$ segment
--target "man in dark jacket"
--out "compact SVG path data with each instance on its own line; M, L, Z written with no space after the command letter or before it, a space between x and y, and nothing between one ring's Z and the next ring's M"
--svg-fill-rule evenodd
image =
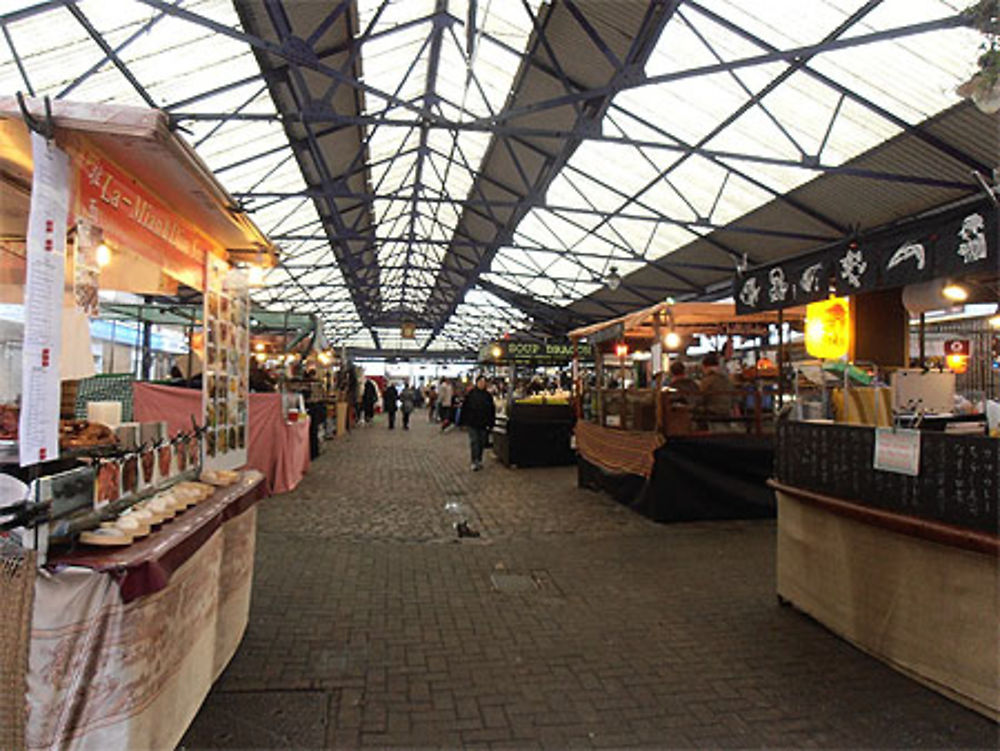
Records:
M383 393L383 406L388 416L388 425L389 429L394 429L396 413L397 411L399 394L394 384L390 383Z
M492 396L486 391L486 376L480 375L476 381L476 386L464 398L461 409L461 424L468 429L472 466L472 471L480 471L483 467L482 457L484 449L488 440L488 435L495 422L495 409Z

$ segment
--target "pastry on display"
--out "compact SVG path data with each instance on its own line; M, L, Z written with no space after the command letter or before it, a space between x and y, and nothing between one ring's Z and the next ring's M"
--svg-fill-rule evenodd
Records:
M105 546L126 546L131 544L134 538L122 530L116 527L102 527L97 529L82 532L79 537L79 542L86 545Z
M239 478L239 473L231 470L205 470L200 477L201 482L216 486L226 486L234 484Z
M116 445L118 440L113 430L104 424L84 420L60 420L60 447L66 449L83 449Z
M202 482L187 481L176 484L175 488L187 492L194 494L198 499L198 501L205 500L214 493L215 489L213 485Z

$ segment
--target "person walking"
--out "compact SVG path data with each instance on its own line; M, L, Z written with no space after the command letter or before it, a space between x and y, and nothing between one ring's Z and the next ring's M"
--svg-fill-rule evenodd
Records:
M438 395L434 385L430 384L427 388L426 395L426 402L428 406L428 421L432 423L437 421L437 417L436 413L437 409L437 401Z
M383 393L383 407L388 416L388 426L391 431L395 426L395 420L398 404L399 395L395 385L390 382Z
M461 411L461 424L468 429L470 450L473 472L483 469L482 455L488 440L488 435L495 422L495 408L492 396L486 390L487 382L485 376L481 375L476 380L475 387L463 399Z
M417 391L407 382L399 396L402 413L403 429L408 431L409 427L410 416L416 406L417 396Z
M374 383L370 380L366 380L364 385L362 397L362 407L364 416L365 424L370 426L374 417L374 409L378 399L377 391Z
M438 395L439 410L441 422L441 430L445 432L451 425L452 412L453 388L450 382L445 378L441 383Z

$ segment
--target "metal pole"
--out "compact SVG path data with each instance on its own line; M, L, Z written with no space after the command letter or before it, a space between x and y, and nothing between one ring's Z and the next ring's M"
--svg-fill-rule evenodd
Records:
M921 311L919 321L919 344L919 358L918 367L922 368L925 367L926 358L925 351L925 313Z
M141 376L142 380L150 380L152 365L151 338L151 322L141 322L142 332L142 347Z
M778 312L778 368L778 409L783 405L785 391L784 384L784 361L785 357L784 336L784 328L783 309L779 309Z
M111 345L111 355L107 373L114 373L115 353L116 327L117 320L112 320Z

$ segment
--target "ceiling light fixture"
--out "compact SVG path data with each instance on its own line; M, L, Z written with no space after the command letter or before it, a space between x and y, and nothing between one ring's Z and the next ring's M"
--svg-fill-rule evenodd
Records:
M622 279L615 266L611 266L606 279L606 285L611 291L615 291L620 287Z
M968 299L968 291L964 286L957 284L951 283L943 288L942 295L947 299L953 302L963 302Z

